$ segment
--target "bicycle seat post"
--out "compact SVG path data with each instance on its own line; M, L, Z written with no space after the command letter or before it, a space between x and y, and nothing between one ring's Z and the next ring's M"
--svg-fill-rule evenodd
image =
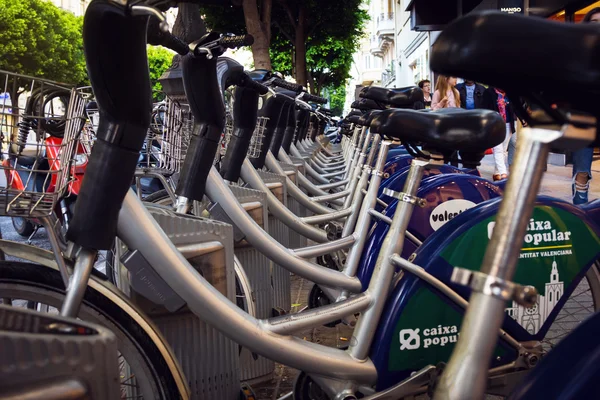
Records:
M415 158L412 162L402 193L397 193L399 201L389 231L384 240L379 253L374 271L367 290L375 296L371 307L362 313L353 335L353 341L348 351L355 359L362 360L366 359L375 334L376 327L383 311L386 299L391 288L390 284L395 271L395 267L391 259L394 254L401 254L406 230L415 206L423 204L423 200L416 196L425 170L433 160ZM383 146L388 145L385 141Z
M454 350L435 393L435 399L482 399L488 382L487 372L498 337L498 333L504 318L507 301L520 301L516 298L515 285L511 281L514 273L529 220L534 208L536 196L540 186L551 143L559 139L584 140L591 141L595 136L595 128L579 129L566 124L562 129L524 128L519 135L516 157L496 219L496 223L485 253L481 271L478 275L472 274L466 279L461 269L455 269L452 277L452 281L470 286L472 291L457 345Z

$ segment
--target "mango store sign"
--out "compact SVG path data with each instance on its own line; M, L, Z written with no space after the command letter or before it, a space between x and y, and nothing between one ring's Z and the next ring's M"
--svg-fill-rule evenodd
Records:
M524 0L498 0L498 9L502 12L512 14L524 14Z

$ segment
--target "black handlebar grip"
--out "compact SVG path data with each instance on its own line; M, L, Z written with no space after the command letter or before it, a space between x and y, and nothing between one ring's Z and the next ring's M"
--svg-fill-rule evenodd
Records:
M303 140L305 138L307 129L308 129L308 124L310 117L309 111L304 109L298 109L296 115L296 119L297 123L295 129L293 141L295 145L299 140Z
M194 126L195 131L191 138L181 170L179 180L175 191L177 195L193 200L201 201L205 193L206 182L214 160L215 155L219 145L219 140L210 140L216 136L219 137L220 133L214 125L200 124Z
M217 76L217 58L195 57L189 54L181 58L182 76L187 101L194 116L194 128L190 144L187 150L177 186L176 193L191 200L202 201L204 194L206 182L218 147L225 124L225 110Z
M223 47L232 49L246 46L250 46L254 43L254 39L252 35L246 34L247 35L231 36L223 36L218 40L218 44Z
M132 181L141 148L149 127L152 107L147 60L146 40L148 17L131 16L124 7L108 2L91 2L86 11L83 28L83 40L89 78L92 85L101 117L97 133L98 138L93 148L67 233L67 239L83 247L99 250L109 249L114 245L119 210Z
M277 78L276 78L271 81L273 85L299 93L298 94L302 92L304 88L300 85L296 84Z
M257 120L258 98L258 93L254 90L243 87L237 87L234 93L233 114L234 128L229 142L227 146L227 150L224 158L223 158L220 172L224 179L235 183L239 180L241 168L247 153L256 125Z
M238 81L238 86L245 87L245 88L253 90L261 95L265 95L268 91L268 87L258 82L253 80L251 77L244 73L240 78L239 83Z
M281 147L287 127L288 118L289 118L290 109L292 109L291 104L287 103L283 105L277 126L274 133L270 143L269 150L271 151L275 158L278 158L279 151Z
M147 30L147 40L149 44L162 46L170 49L181 55L186 55L190 50L188 45L183 41L169 32L164 32L160 27L160 21L156 18L150 18Z
M189 53L190 49L188 45L182 40L176 36L169 33L165 33L165 38L162 44L162 46L166 47L176 52L181 55L185 55Z
M309 102L312 102L320 104L325 104L329 101L327 99L319 96L312 95L308 93L304 93L302 100Z
M233 182L237 182L239 179L242 165L246 156L251 140L254 129L240 128L234 128L228 144L226 153L222 160L221 165L220 173L223 179Z
M290 105L287 116L287 122L283 137L283 140L281 146L288 154L290 151L291 144L293 140L296 127L296 115L294 107Z

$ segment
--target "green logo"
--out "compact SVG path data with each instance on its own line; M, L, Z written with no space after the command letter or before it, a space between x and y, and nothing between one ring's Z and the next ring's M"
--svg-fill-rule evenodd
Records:
M548 206L537 206L529 223L524 239L514 281L522 284L535 286L539 294L536 305L531 308L525 308L513 302L507 304L506 312L531 334L538 332L571 283L585 266L595 259L600 250L600 240L590 227L576 216L562 209ZM390 370L418 370L426 365L447 361L457 340L462 320L462 312L458 306L451 306L427 285L421 288L411 297L396 324L388 365ZM441 252L441 257L453 267L457 266L473 270L480 270L486 248L495 225L495 215L480 222L459 236ZM504 353L499 347L496 354L500 356Z

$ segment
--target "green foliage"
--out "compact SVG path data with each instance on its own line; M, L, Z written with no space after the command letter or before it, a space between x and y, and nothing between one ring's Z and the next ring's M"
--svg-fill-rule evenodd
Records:
M273 0L272 31L270 54L273 69L290 76L294 76L292 61L294 57L294 46L299 6L306 7L305 34L307 68L312 92L318 94L326 87L340 95L344 92L333 88L343 87L349 77L353 54L358 50L368 16L367 12L360 8L361 0ZM242 7L214 7L204 6L203 11L204 18L208 27L214 30L239 34L246 31Z
M62 10L47 1L39 0L0 0L0 68L8 71L35 76L57 81L75 84L83 83L87 77L83 52L82 35L83 18L77 17L70 13Z
M329 99L329 107L333 114L338 116L342 115L345 103L346 97L346 84L342 84L334 87L326 87L323 95Z
M288 9L281 9L272 15L277 27L273 32L271 56L273 68L287 74L291 75L293 54L290 50L297 33L295 29L300 21L292 21L288 15L299 15L299 7L306 7L305 41L307 50L305 55L311 92L318 95L324 87L337 87L348 79L353 55L359 48L359 42L364 33L365 24L369 17L366 11L360 8L361 0L291 0L286 2ZM295 57L302 57L300 53Z
M164 99L164 94L162 91L162 86L158 81L162 74L170 67L174 54L173 52L162 47L148 45L147 49L149 69L154 101L160 101Z

